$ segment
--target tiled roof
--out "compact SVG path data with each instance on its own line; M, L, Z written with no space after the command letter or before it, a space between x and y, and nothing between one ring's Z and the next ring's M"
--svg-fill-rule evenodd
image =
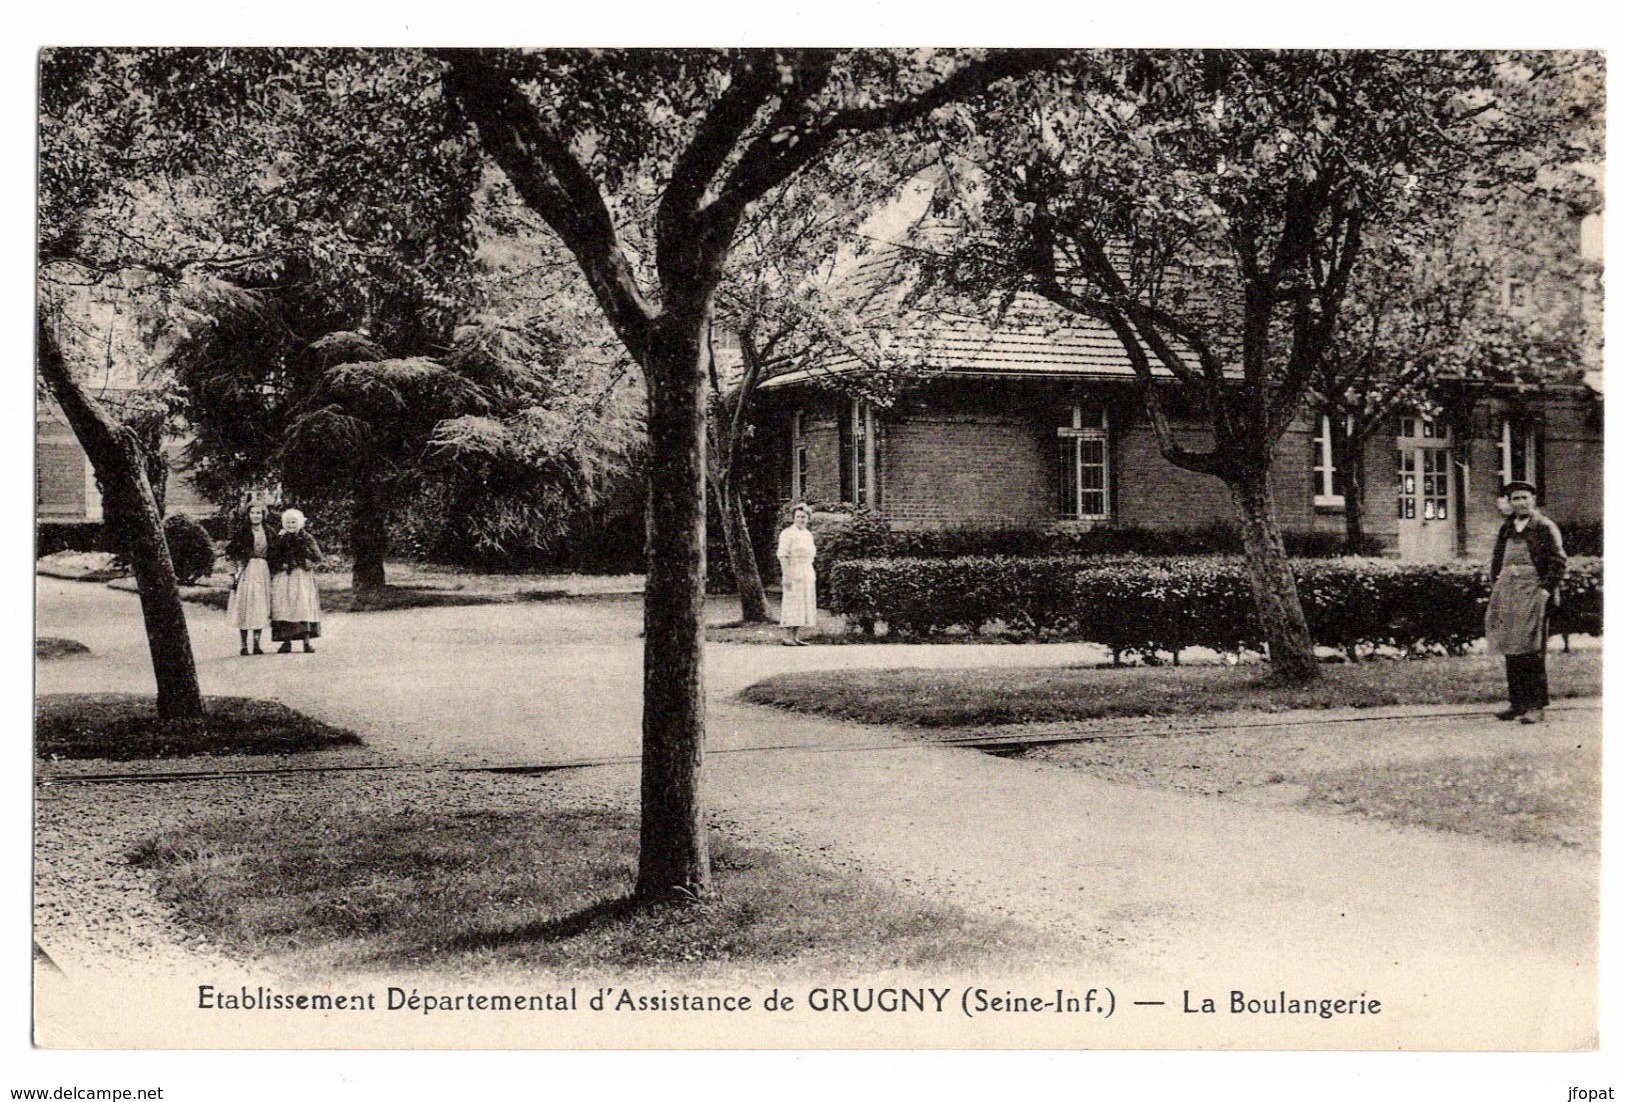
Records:
M1133 366L1117 337L1104 322L1067 313L1033 294L1018 295L998 323L968 314L939 314L927 322L893 334L896 344L907 346L905 358L923 366L927 373L1069 378L1135 378ZM763 388L776 388L867 369L856 355L838 352L814 365L800 365L763 381ZM1153 376L1171 377L1153 358Z
M1113 379L1132 380L1136 376L1131 361L1107 323L1071 313L1032 293L1019 293L998 319L970 312L940 312L923 321L903 317L902 300L909 275L901 247L882 245L838 276L835 292L875 329L886 329L883 318L899 319L889 331L888 360L910 363L927 376L952 375ZM839 350L812 364L795 365L764 380L761 387L770 389L875 369L854 353ZM917 228L912 240L928 244L940 227ZM1154 377L1172 378L1148 351ZM1181 343L1175 344L1195 369L1196 357Z

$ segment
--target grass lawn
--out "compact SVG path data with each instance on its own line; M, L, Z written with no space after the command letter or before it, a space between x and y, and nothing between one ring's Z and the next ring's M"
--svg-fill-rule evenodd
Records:
M1376 731L1333 724L1321 728L1238 730L1113 739L1034 747L1024 757L1084 771L1112 782L1174 790L1328 814L1353 815L1398 825L1480 836L1498 841L1548 845L1596 853L1600 834L1600 726L1595 737L1573 738L1572 729L1496 724L1465 734L1460 729L1426 724L1382 724Z
M1487 703L1505 699L1504 664L1499 657L1469 656L1408 661L1377 661L1323 667L1323 678L1310 686L1276 686L1264 680L1258 667L1050 668L986 668L939 670L837 670L778 675L753 684L739 694L746 701L872 723L940 728L1145 716L1175 716L1246 710L1264 711L1418 704ZM1587 697L1601 694L1601 652L1551 653L1548 664L1553 697Z
M40 637L35 640L34 648L36 660L47 661L90 653L89 648L75 640L52 637Z
M466 972L519 966L579 976L630 976L648 970L701 977L745 966L814 965L843 976L859 969L963 964L1038 946L1040 935L1023 927L989 923L905 896L858 876L825 869L799 858L713 839L715 898L697 905L634 906L629 899L638 835L636 816L615 810L541 808L515 812L513 795L487 790L471 803L453 791L410 807L346 806L333 791L265 813L213 818L145 840L130 853L131 862L156 874L159 897L174 910L183 926L236 954L274 961L284 971L321 973L414 967Z
M283 754L362 744L360 738L350 731L326 725L275 702L241 697L205 697L206 722L202 729L159 721L154 698L139 695L107 693L103 694L52 694L40 696L36 703L35 752L39 760L80 759L134 760L233 754Z

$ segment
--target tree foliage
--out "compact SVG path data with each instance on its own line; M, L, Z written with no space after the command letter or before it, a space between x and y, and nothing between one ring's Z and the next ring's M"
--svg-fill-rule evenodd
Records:
M537 52L443 51L448 90L474 125L486 154L506 173L519 197L552 228L578 263L606 319L644 374L649 394L650 477L649 566L645 610L643 805L638 892L644 897L694 896L708 891L710 875L698 773L704 738L701 631L705 545L705 363L714 303L742 222L756 203L858 136L906 124L993 82L1049 60L1040 54L880 50L686 50L651 52L606 50Z
M437 478L475 546L493 550L557 537L572 500L592 497L617 446L597 450L594 431L549 441L540 429L551 407L590 383L559 385L563 349L582 308L561 309L574 288L513 293L519 274L479 254L496 235L536 231L510 197L494 200L462 125L447 112L437 67L415 52L339 50L155 51L144 68L120 52L91 54L86 71L104 70L101 87L128 81L125 98L86 109L97 120L142 118L147 102L188 91L213 105L193 122L213 134L154 179L113 177L103 216L77 235L106 268L160 272L150 314L159 323L156 338L179 373L194 435L190 453L201 488L224 504L248 486L278 482L290 499L328 513L351 511L351 546L377 560L368 577L381 583L382 524L422 497L425 478ZM491 448L499 424L509 431L500 455Z
M1537 186L1541 168L1591 157L1600 65L1592 55L1351 51L1186 51L1085 54L1058 71L1036 75L1020 93L958 112L944 129L953 207L964 230L961 246L936 266L943 277L975 296L1007 302L1023 291L1110 327L1133 365L1163 456L1181 467L1223 479L1237 496L1261 614L1279 671L1310 678L1316 670L1274 519L1269 481L1275 447L1328 356L1368 240L1378 237L1409 250L1469 197L1493 189ZM1176 436L1164 406L1163 388L1176 387L1201 414L1209 444L1192 445Z

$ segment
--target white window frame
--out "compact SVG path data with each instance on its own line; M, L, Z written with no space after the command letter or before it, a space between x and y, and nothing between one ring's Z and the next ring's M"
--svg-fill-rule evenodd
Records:
M1346 503L1344 494L1334 493L1336 466L1331 434L1329 415L1322 414L1319 418L1315 440L1314 491L1314 505L1327 508L1344 507ZM1349 428L1353 421L1349 418Z
M1447 424L1441 424L1428 417L1413 415L1404 415L1400 419L1397 437L1402 440L1416 440L1432 441L1439 445L1446 445L1452 442L1451 430Z
M1057 436L1071 441L1069 452L1072 465L1073 498L1065 520L1102 521L1111 520L1112 496L1110 424L1109 411L1103 406L1088 406L1091 412L1097 409L1099 413L1098 424L1085 426L1084 421L1085 404L1073 403L1070 410L1070 427L1063 426L1057 429ZM1082 442L1088 440L1101 441L1101 488L1101 512L1087 513L1083 511L1083 496L1085 492L1083 481L1084 464Z
M850 484L852 488L852 504L862 508L876 509L879 498L877 463L877 421L873 404L862 398L852 398L843 414L849 418L848 425L854 442L851 458Z
M1510 481L1524 481L1536 483L1536 467L1538 432L1536 424L1531 420L1522 420L1521 430L1524 435L1524 469L1518 472L1513 470L1513 437L1514 425L1519 419L1509 414L1502 417L1499 447L1500 455L1499 474L1501 487L1505 487Z

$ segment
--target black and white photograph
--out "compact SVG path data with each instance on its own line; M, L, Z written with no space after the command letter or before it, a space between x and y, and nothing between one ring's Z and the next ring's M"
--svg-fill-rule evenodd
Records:
M61 36L36 48L32 297L34 526L29 1017L36 1050L964 1050L1592 1054L1602 1005L1605 54L1594 47L1295 45L603 45L76 45ZM1572 1056L1524 1097L1590 1102L1623 1085Z

